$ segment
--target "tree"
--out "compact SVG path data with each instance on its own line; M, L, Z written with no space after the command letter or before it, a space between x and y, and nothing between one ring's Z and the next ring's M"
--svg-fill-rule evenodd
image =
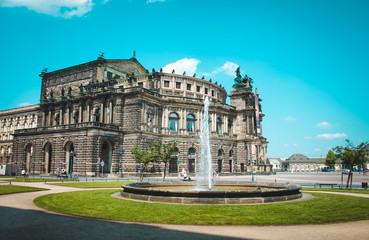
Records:
M144 173L147 169L148 164L154 162L156 162L158 159L157 148L155 144L152 144L146 148L140 149L136 144L131 150L132 154L133 154L136 161L137 162L141 165L141 169L140 180L142 183L143 179Z
M167 166L169 161L172 160L176 159L177 157L175 154L177 149L178 143L178 141L177 140L170 142L161 144L155 143L154 145L156 148L156 153L158 154L157 159L160 162L164 162L164 168L163 177L163 181L165 181L166 172Z
M349 173L347 180L346 189L350 184L350 189L352 189L353 174L353 170L354 166L363 167L365 163L369 160L366 154L365 148L367 144L363 142L356 146L354 146L352 142L350 140L346 139L346 145L345 147L341 146L337 146L332 150L336 153L336 157L341 159L344 166L350 170Z
M326 154L326 159L325 163L329 168L334 169L336 162L337 157L336 157L335 153L331 150L329 150L327 156Z

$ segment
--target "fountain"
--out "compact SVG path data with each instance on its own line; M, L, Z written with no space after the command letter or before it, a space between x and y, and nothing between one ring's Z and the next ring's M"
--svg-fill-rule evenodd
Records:
M209 100L207 96L204 102L204 115L201 122L200 141L200 161L196 179L196 185L191 182L173 182L151 183L135 183L122 185L123 190L121 194L124 198L152 202L158 202L182 204L247 204L286 201L301 198L302 194L300 192L301 186L286 184L266 184L238 182L218 182L213 186L212 177L212 163L209 130L209 124L208 114Z
M209 99L207 96L204 102L204 114L200 124L200 156L201 162L200 160L199 170L197 174L197 189L202 189L203 187L204 186L208 186L209 191L210 190L212 189L212 163L210 146L209 127L208 106L209 108Z

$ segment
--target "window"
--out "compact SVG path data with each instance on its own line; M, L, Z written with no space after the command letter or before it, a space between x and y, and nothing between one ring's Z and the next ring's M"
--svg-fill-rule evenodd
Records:
M195 117L191 114L190 113L187 117L187 131L190 132L194 132L195 130Z
M113 76L113 74L112 73L108 71L107 74L107 79L111 80Z
M169 116L169 131L178 131L178 122L179 118L177 114L175 113L171 113Z
M181 83L180 82L176 82L176 89L180 89L181 87Z
M211 94L214 98L215 94L214 89L213 91L212 89Z
M222 131L221 132L222 123L220 119L219 118L216 120L216 124L217 134L220 135Z
M190 91L191 91L191 84L187 84L187 90Z
M233 121L230 117L228 120L228 134L231 135L232 133L232 123Z
M197 92L200 92L201 88L200 86L197 86L196 89Z
M208 88L205 88L205 94L208 94Z
M169 87L169 81L164 81L164 87Z
M139 87L143 88L143 82L139 82L138 85Z
M95 122L100 122L101 110L100 108L99 108L95 110L95 115L94 113L95 118Z

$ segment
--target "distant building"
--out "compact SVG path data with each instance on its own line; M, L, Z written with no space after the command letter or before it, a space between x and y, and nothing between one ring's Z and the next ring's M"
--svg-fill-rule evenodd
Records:
M293 155L289 157L286 161L283 162L283 169L284 171L293 172L308 172L321 171L322 169L327 167L327 165L325 165L325 157L306 157L305 155L301 154L293 154ZM336 171L342 170L342 162L339 158L336 162L335 169Z
M282 166L283 160L279 158L269 158L269 161L272 166L273 173L274 172L278 172L282 171Z

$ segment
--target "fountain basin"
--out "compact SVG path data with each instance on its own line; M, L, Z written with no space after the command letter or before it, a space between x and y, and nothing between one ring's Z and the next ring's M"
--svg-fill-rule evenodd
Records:
M300 191L301 187L296 185L287 184L267 183L262 184L258 183L232 182L218 182L212 186L216 189L215 190L199 189L195 189L196 185L191 182L165 182L161 183L134 183L122 185L123 190L120 194L127 199L138 200L150 202L172 203L181 204L248 204L263 203L287 201L297 199L302 197ZM218 186L222 189L217 190Z

